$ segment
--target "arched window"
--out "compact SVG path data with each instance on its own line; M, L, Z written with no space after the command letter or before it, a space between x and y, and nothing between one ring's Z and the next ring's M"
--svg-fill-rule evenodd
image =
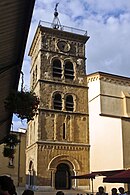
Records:
M62 74L61 61L59 59L55 59L54 61L53 59L53 77L57 77L61 78Z
M61 94L58 93L54 95L53 106L54 104L54 109L58 110L62 110L62 101Z
M28 177L29 175L28 180L28 184L29 186L33 186L34 184L35 171L34 170L34 165L32 161L30 161L29 166L29 171L28 169L29 172Z
M64 75L66 79L72 79L73 81L74 77L74 71L72 62L68 61L66 62L65 63Z
M66 110L69 111L73 111L74 110L74 106L73 97L72 95L68 95L67 97L66 95L66 105L65 103L66 107Z

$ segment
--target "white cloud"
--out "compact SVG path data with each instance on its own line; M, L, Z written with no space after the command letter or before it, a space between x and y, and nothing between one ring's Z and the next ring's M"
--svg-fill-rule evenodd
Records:
M130 77L130 69L129 67L130 57L129 53L130 49L130 44L129 40L130 32L130 0L68 0L36 0L35 7L33 15L32 22L29 34L27 46L23 68L25 76L25 85L29 85L30 58L27 56L33 38L37 27L40 20L52 22L53 20L54 9L57 2L59 2L58 8L59 16L62 25L65 25L82 29L87 30L90 37L86 45L87 69L88 73L99 71L107 72L113 74L117 74Z
M87 0L84 2L88 3L91 9L96 11L97 12L102 12L100 11L107 12L113 12L111 11L116 12L118 10L126 10L124 11L130 10L130 1L128 0L106 0L108 1L104 0Z
M27 55L33 38L37 27L40 20L52 22L55 5L58 1L59 3L58 7L59 17L62 25L65 25L87 30L90 37L86 46L87 51L86 55L87 59L87 69L89 74L96 71L107 71L114 74L118 74L126 76L130 75L129 67L129 63L130 59L128 51L130 51L130 45L129 41L130 29L129 25L130 21L130 1L128 0L95 0L58 0L60 1L52 0L36 0L35 7L33 15L32 22L29 34L27 47L25 56L25 60L23 66L23 70L25 73L25 85L29 85L29 79L30 59Z

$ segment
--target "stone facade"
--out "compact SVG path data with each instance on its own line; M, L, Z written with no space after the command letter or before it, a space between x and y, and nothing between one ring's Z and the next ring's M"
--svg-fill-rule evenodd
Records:
M37 94L40 99L40 103L37 115L34 117L34 121L30 121L28 125L26 158L27 156L26 165L26 173L28 176L28 185L35 185L39 189L61 189L82 188L86 188L86 181L82 180L77 182L70 179L72 175L83 174L89 171L89 145L88 102L88 94L87 79L85 73L85 44L89 37L46 27L39 26L36 32L29 54L31 57L31 89Z

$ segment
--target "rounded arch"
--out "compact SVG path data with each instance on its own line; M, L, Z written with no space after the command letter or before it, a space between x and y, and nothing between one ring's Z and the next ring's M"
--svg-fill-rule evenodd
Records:
M75 175L75 173L79 171L81 167L80 166L77 160L72 157L71 157L67 155L58 155L52 159L48 165L48 169L52 172L52 179L53 183L52 185L57 189L71 189L73 185L74 187L75 185L74 181L71 180L71 176L74 175Z
M34 164L33 160L30 160L28 166L29 170L28 168L28 184L29 186L33 186L34 185L35 175Z
M74 101L76 101L77 97L74 93L65 93L64 96L64 98L67 98L65 97L69 95L73 96Z
M34 164L32 160L30 160L29 163L29 171L34 170Z
M67 62L71 62L74 66L75 68L75 63L72 58L65 58L64 60L64 64Z
M60 60L61 64L62 69L63 67L63 61L64 63L63 58L61 55L60 59L58 55L54 55L56 56L51 57L50 62L51 65L53 65L53 62L56 60Z
M27 161L27 170L29 171L30 170L34 170L34 159L30 157Z
M53 93L51 95L53 99L56 93L57 94L58 92L60 95L61 93L62 99L64 95L63 92L59 91L60 90L57 90L53 91Z
M80 165L77 160L72 157L71 157L67 155L59 155L55 157L50 161L50 163L48 165L48 170L56 170L57 165L61 163L62 162L64 162L70 166L72 170L76 171L76 172L80 170L81 169Z

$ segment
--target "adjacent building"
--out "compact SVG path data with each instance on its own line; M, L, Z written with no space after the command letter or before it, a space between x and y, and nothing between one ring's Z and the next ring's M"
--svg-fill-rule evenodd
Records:
M89 101L89 121L90 143L91 146L90 151L90 171L105 170L115 170L119 169L130 168L130 147L129 149L130 141L130 78L105 73L101 72L97 72L87 76L88 85L89 89L88 97ZM95 192L97 190L98 186L102 184L108 190L112 187L112 184L102 183L102 177L97 177L94 181ZM121 186L121 184L116 184L116 186Z
M4 144L1 144L0 147L0 175L6 175L10 176L13 180L16 187L25 187L26 181L25 171L26 161L25 157L26 139L26 133L25 129L19 129L19 132L10 132L14 134L15 134L20 142L19 143L16 147L13 161L9 161L12 160L7 157L4 157L3 154Z

